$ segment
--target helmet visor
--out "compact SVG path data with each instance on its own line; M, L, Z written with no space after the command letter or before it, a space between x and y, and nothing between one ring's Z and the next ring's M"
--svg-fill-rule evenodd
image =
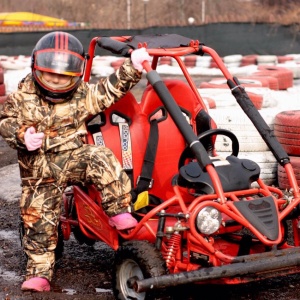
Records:
M42 71L37 70L33 72L33 74L38 84L45 90L53 94L57 94L57 95L71 91L76 87L81 80L81 77L77 76L69 76L69 78L67 78L67 81L61 84L51 82L46 80L43 75L44 75Z
M71 51L65 50L60 51L56 49L46 49L40 50L35 52L34 60L34 64L33 68L40 71L44 71L48 72L72 76L82 76L84 68L84 61L85 61L83 57L77 53Z

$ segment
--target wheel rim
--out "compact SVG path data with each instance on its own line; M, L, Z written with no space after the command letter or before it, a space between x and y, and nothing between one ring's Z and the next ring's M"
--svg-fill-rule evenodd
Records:
M131 260L127 260L122 263L122 264L119 270L119 282L121 291L124 296L125 299L138 299L136 300L142 299L140 300L145 299L145 297L146 293L138 293L136 292L132 289L128 287L127 283L128 279L134 276L138 278L139 279L144 279L143 273L142 272L139 266L135 261Z

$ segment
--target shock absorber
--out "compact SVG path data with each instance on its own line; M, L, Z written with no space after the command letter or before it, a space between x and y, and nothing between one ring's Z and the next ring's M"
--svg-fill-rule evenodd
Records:
M180 235L178 231L175 231L170 238L167 245L167 250L165 254L164 255L164 260L165 258L167 268L169 269L174 266L176 259L176 254L180 246L181 238L181 233Z

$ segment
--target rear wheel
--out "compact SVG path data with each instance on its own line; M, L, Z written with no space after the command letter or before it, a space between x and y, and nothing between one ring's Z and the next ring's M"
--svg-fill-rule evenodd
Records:
M166 270L165 263L161 256L161 254L153 245L146 241L130 241L123 244L116 253L115 262L115 269L113 273L113 289L115 298L120 300L131 299L141 300L146 299L171 299L166 296L166 291L161 289L138 293L133 289L129 287L127 283L128 279L135 276L140 279L143 279L166 274Z

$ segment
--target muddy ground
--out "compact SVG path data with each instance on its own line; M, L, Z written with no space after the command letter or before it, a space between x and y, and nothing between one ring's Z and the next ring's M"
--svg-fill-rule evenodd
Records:
M25 266L25 259L21 247L18 230L19 213L17 200L9 201L0 199L0 300L30 300L37 299L42 300L67 299L80 300L113 299L111 281L111 268L114 256L114 252L102 242L98 242L93 246L79 245L76 240L72 237L69 241L65 241L64 256L57 262L54 279L51 285L51 292L42 293L20 292L20 286L24 278ZM235 286L182 286L179 298L183 300L186 299L212 300L216 299L229 300L293 300L300 299L300 275L293 275L270 280ZM16 166L17 160L15 151L8 147L4 141L0 139L0 170L7 166Z

